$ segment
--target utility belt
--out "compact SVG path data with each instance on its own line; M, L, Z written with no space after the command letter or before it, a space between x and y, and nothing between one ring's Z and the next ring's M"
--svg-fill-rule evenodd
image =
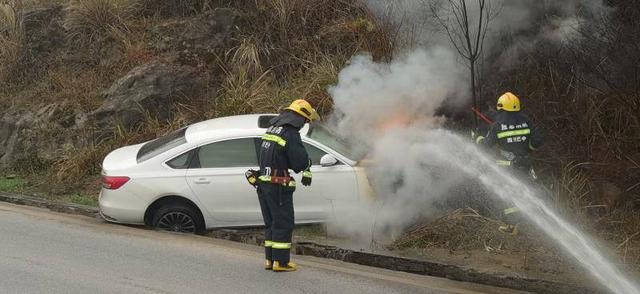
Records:
M296 185L295 178L291 177L288 170L284 170L272 169L270 175L260 175L258 178L260 182L265 183L275 184L290 187L295 187Z
M501 166L510 166L516 168L522 168L527 169L531 167L531 160L528 155L517 155L512 152L503 150L499 150L499 154L502 159L496 160L496 163Z
M537 180L537 176L533 168L532 162L530 157L526 155L524 156L519 156L513 153L508 151L500 150L500 154L503 159L496 160L496 164L500 166L510 167L528 174L533 180Z

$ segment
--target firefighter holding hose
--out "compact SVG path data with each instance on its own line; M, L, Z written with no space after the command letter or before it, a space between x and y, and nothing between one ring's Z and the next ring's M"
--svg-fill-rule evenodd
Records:
M499 165L507 167L518 173L528 174L531 179L535 180L537 178L532 167L532 162L529 156L531 152L540 148L543 144L542 136L538 128L534 127L528 117L521 112L521 103L519 98L514 94L507 92L498 98L496 107L497 112L489 130L485 136L477 136L475 139L477 144L482 144L489 147L498 146L499 159L495 162ZM510 205L503 210L503 219L506 225L500 226L498 230L516 235L518 233L517 226L517 222L519 209Z
M260 171L249 170L246 175L249 182L257 187L258 197L265 226L265 269L281 272L296 271L297 265L290 261L290 252L294 222L293 192L296 188L296 183L290 174L290 170L296 173L304 173L301 182L305 187L312 184L311 162L302 142L299 132L305 123L309 123L320 118L317 113L307 101L301 99L295 101L278 116L272 119L269 124L270 125L262 139L259 152Z

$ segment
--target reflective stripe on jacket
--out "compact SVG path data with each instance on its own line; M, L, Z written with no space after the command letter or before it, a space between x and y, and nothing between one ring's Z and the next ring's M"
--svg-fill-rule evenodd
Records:
M258 153L260 168L260 179L263 181L271 180L271 177L281 177L288 176L288 170L298 173L306 170L309 166L309 158L301 139L299 132L300 128L304 125L304 119L302 122L296 121L298 115L288 112L284 112L279 116L271 121L271 125L263 136ZM295 186L295 182L289 185ZM277 172L281 174L273 174Z
M494 123L482 141L486 145L491 146L498 145L501 150L511 153L518 157L523 157L528 155L531 151L541 147L543 144L542 136L538 128L534 127L527 116L519 112L508 112L504 111L497 114Z

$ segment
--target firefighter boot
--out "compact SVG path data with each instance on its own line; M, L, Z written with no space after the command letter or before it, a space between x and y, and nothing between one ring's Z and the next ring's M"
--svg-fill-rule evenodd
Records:
M296 263L290 262L287 265L281 266L279 261L274 261L273 264L272 270L276 272L287 272L296 271L297 267Z
M513 236L518 235L519 231L517 227L517 225L501 225L498 229L499 231L513 235Z
M273 267L273 262L270 260L265 260L264 269L267 270L271 270Z

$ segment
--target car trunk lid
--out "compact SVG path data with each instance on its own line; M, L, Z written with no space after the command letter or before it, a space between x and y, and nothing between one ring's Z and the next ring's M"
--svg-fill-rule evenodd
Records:
M102 164L103 174L110 174L117 171L133 167L137 165L137 154L143 144L139 144L137 145L133 145L120 148L113 151L106 156Z

